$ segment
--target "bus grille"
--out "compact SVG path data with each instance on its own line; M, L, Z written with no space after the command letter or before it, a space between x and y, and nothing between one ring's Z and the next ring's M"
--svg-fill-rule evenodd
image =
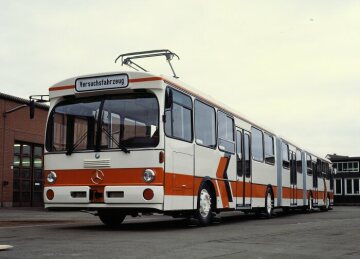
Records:
M94 168L105 167L109 167L111 166L111 162L110 159L96 159L94 160L84 160L84 168Z

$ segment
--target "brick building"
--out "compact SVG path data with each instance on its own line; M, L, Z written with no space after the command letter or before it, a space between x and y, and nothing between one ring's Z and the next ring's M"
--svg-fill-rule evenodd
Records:
M42 206L42 202L43 181L42 177L43 171L43 147L45 127L48 110L48 106L41 104L35 104L35 118L30 120L29 113L29 100L24 99L9 95L0 93L0 207L23 206Z
M337 173L334 178L335 184L334 203L337 205L346 205L344 204L353 205L360 205L360 165L360 157L356 157L342 156L334 154L326 156L333 162L333 167L337 169Z

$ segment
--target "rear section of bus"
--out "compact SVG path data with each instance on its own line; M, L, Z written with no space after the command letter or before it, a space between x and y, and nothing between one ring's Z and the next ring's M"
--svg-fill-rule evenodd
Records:
M74 78L61 82L50 88L50 109L46 131L45 176L44 203L46 208L55 209L84 209L104 211L116 210L126 214L133 214L146 211L162 211L164 198L164 139L160 115L163 111L162 102L164 94L162 78L147 73L133 72L126 73L112 73Z

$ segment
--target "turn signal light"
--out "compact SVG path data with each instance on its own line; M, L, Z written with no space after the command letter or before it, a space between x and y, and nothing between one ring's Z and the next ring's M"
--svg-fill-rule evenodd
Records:
M145 200L149 200L153 199L154 195L154 193L152 189L145 189L143 193L143 196Z
M48 200L53 200L54 196L54 191L50 189L48 189L46 193L46 196Z

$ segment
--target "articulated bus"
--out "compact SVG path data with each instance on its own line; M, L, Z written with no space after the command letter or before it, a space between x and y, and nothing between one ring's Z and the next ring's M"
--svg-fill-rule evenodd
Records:
M126 216L136 216L140 214L159 213L176 217L192 217L197 219L200 225L208 225L216 214L225 211L257 212L270 218L276 209L297 209L312 210L316 207L327 211L333 204L332 166L330 161L305 150L246 118L212 98L188 86L176 78L156 75L146 72L133 71L129 72L98 74L76 77L57 83L49 89L50 109L47 124L45 146L45 178L44 199L45 207L51 209L71 209L95 211L104 225L113 226L120 225Z

